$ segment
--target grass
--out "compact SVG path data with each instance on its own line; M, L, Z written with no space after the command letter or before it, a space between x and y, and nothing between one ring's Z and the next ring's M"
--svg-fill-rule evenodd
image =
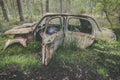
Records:
M37 51L38 53L39 45L38 47L39 43L37 42L33 42L29 43L27 48L23 48L20 44L16 44L9 47L4 51L2 51L4 47L4 44L1 43L5 43L6 39L2 38L0 38L1 39L0 42L1 40L0 52L1 50L0 55L0 69L6 68L7 67L12 64L16 64L20 66L21 69L27 69L39 67L41 65L41 61L38 57Z
M0 68L4 68L10 66L8 65L16 64L21 66L21 69L28 69L29 67L29 69L35 66L38 67L38 64L40 67L40 63L39 59L37 59L33 56L35 55L27 55L29 56L23 55L14 55L10 56L5 56L1 58L0 63Z
M99 42L93 45L93 49L97 54L99 56L95 56L99 58L95 61L98 61L96 62L98 67L98 73L102 74L104 76L110 76L114 77L120 75L117 73L120 73L120 53L119 49L120 51L120 46L119 42L112 42L110 43L102 41L99 41Z
M54 68L73 70L79 71L79 68L85 69L87 71L93 72L93 73L101 75L106 79L109 77L110 77L114 78L119 76L120 70L120 36L118 36L118 41L108 43L108 42L103 41L99 41L94 44L90 47L86 49L80 49L75 46L76 45L70 44L70 46L64 47L66 46L61 46L57 51L54 57L48 66L50 68L50 72L52 69L52 71L56 69ZM4 69L5 67L9 67L9 65L15 64L20 66L20 68L24 70L24 69L39 68L43 69L40 58L38 57L38 53L40 50L40 46L39 48L40 43L36 42L29 43L27 48L23 48L23 47L17 44L18 45L13 45L5 50L4 52L1 52L3 48L5 42L8 38L9 37L4 37L0 36L0 53L1 51L0 58L0 69ZM113 29L118 33L116 34L120 34L120 28L116 27Z

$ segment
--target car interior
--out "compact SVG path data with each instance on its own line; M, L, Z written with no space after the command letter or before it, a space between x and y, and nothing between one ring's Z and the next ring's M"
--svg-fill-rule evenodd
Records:
M69 18L68 30L71 31L76 32L80 32L90 34L92 34L92 26L90 22L88 20L84 19L75 18L71 18L70 20Z

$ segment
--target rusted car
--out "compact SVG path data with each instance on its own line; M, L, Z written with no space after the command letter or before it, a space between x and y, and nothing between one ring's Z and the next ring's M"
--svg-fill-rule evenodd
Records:
M42 18L39 22L24 24L22 26L18 27L16 27L5 32L5 35L10 35L10 34L14 35L14 39L8 40L5 45L5 48L7 48L10 44L19 43L25 47L27 46L26 43L33 41L40 41L42 45L42 62L44 65L48 65L48 64L55 52L62 43L64 44L68 44L74 41L75 41L77 47L82 48L86 48L94 43L95 40L116 40L116 36L112 30L101 27L95 19L91 16L82 14L78 15L70 14L62 14L56 13L58 14L50 13L42 17Z

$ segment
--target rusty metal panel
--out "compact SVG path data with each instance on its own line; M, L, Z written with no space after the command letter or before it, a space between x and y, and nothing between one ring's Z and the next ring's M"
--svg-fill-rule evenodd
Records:
M94 36L92 35L87 34L79 32L77 32L67 31L66 34L65 42L69 43L73 42L77 45L76 46L83 49L86 48L91 45L94 41Z
M7 31L4 33L5 35L12 34L26 34L33 31L35 27L31 27L29 28L25 28L15 29L11 29Z
M17 26L9 30L4 33L5 35L12 34L26 34L33 31L34 30L37 23L38 22L34 22L32 23L27 23L20 26Z
M63 33L64 32L60 31L52 35L48 35L44 33L43 36L43 41L42 45L43 43L42 48L42 64L47 65L48 65L48 64L53 56L58 47L62 44L63 40L63 36L64 38Z
M20 38L10 39L5 43L4 51L9 45L10 47L10 45L15 43L19 43L23 46L26 47L26 43L27 39L19 37Z

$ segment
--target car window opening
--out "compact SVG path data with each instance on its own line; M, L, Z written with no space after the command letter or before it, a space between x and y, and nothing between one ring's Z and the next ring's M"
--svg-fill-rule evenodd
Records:
M76 32L80 32L85 33L92 34L92 26L90 22L88 20L84 19L75 18L71 18L70 20L69 18L68 30L71 31Z
M51 35L58 32L59 30L60 32L60 25L58 24L49 24L49 26L47 28L46 33L49 35Z

